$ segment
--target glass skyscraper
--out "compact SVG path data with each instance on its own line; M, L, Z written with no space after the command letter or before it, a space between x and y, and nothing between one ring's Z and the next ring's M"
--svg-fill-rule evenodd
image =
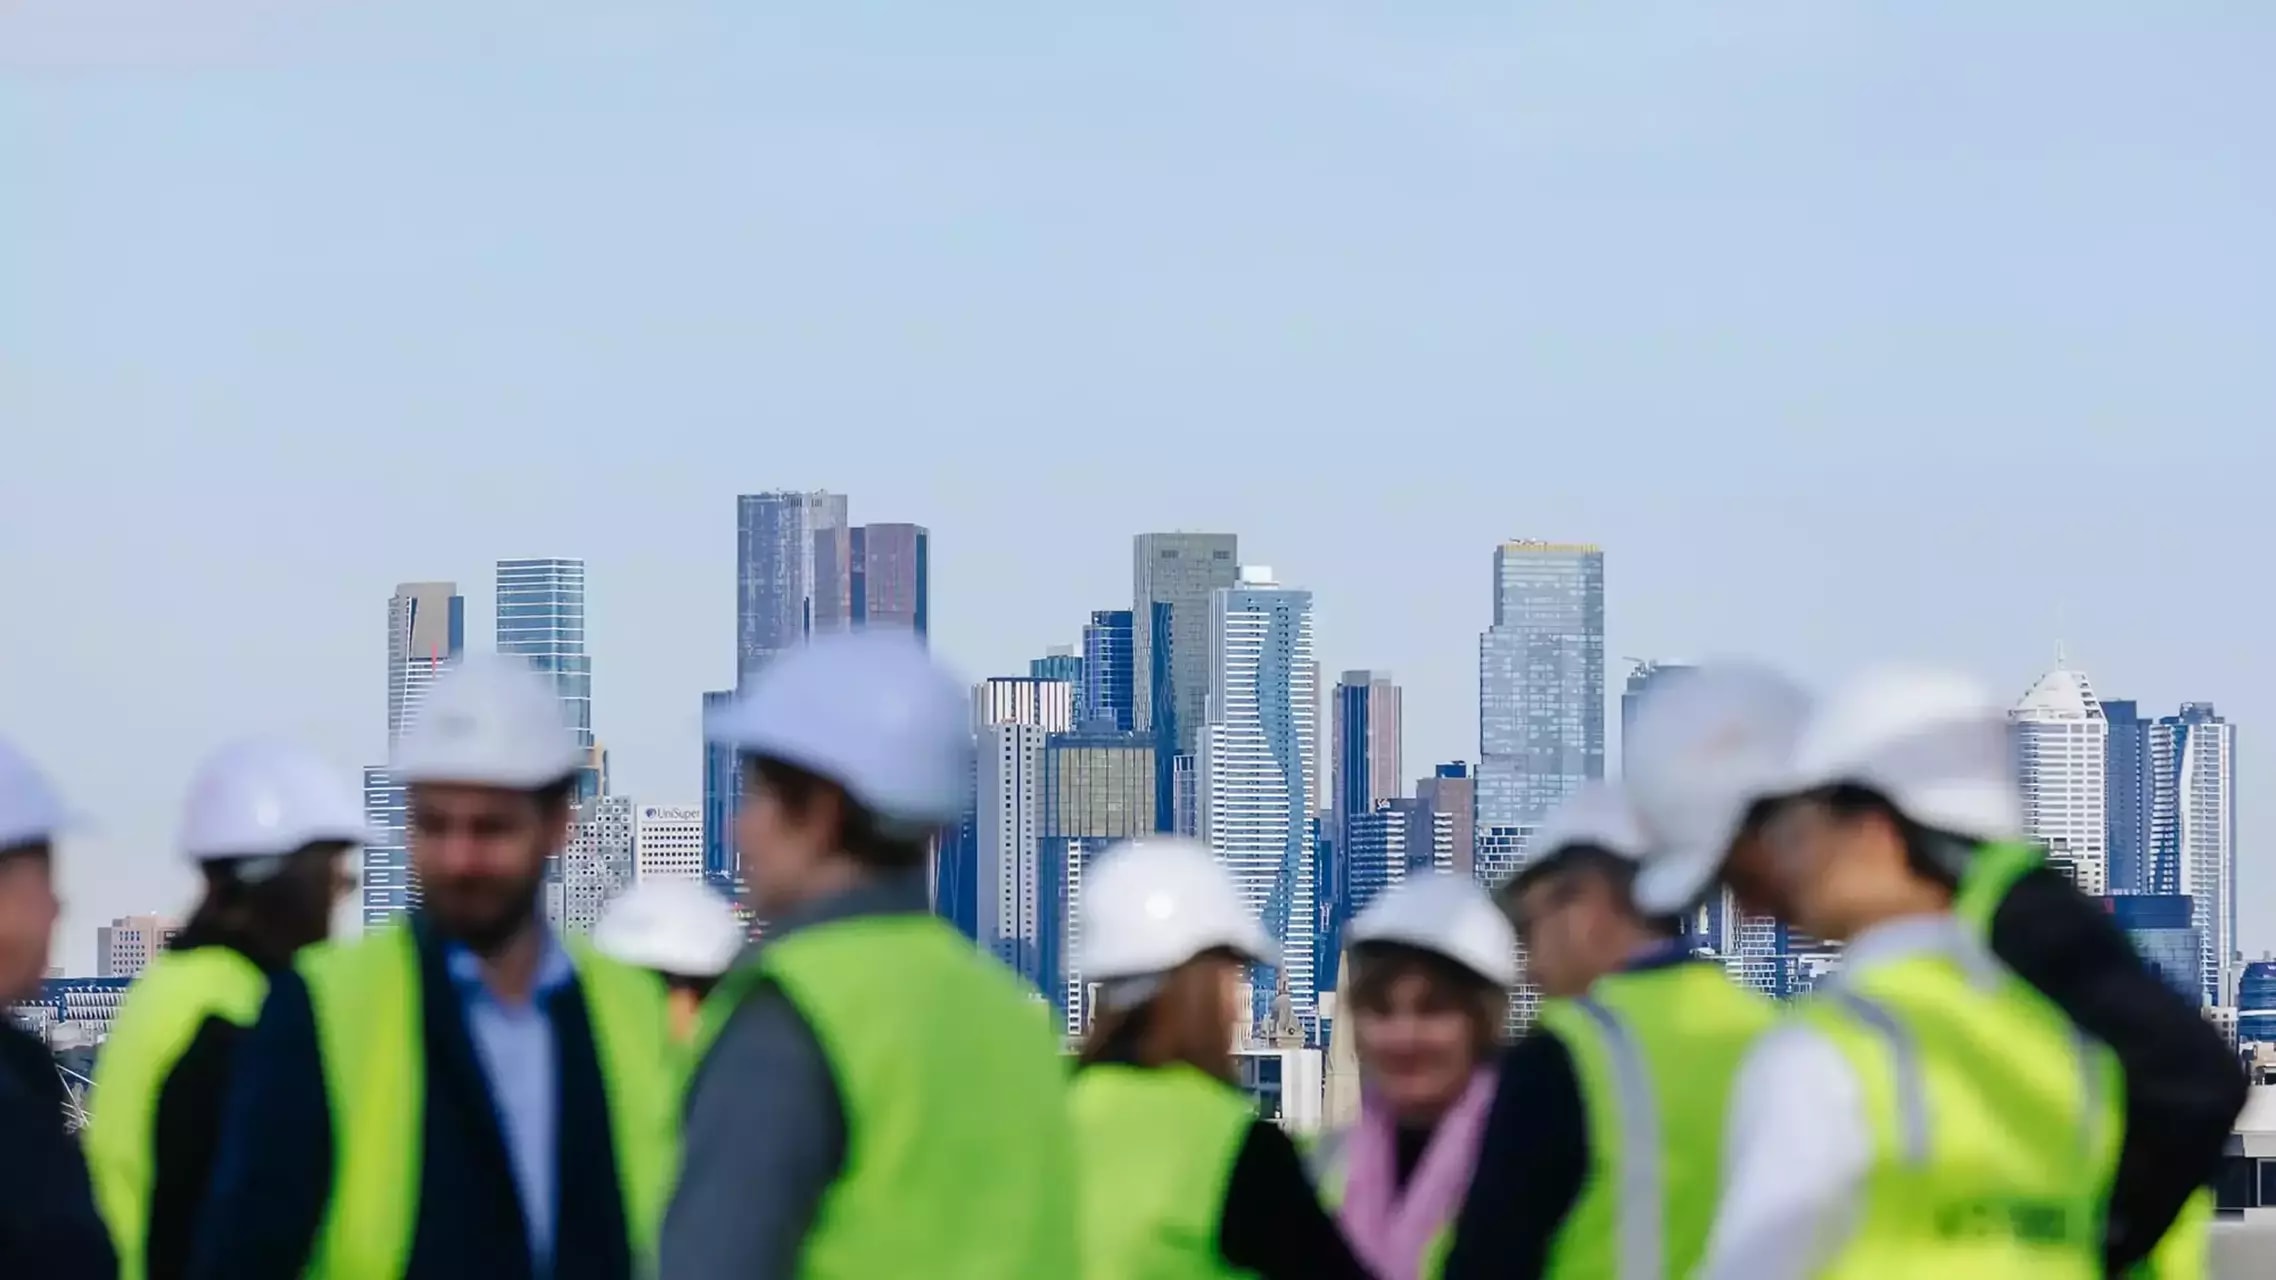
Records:
M863 628L892 628L911 631L923 638L929 633L929 531L923 526L901 523L854 526L849 535L850 606L853 625Z
M2151 807L2148 762L2150 721L2141 717L2135 700L2103 700L2102 706L2107 724L2106 761L2106 840L2109 890L2113 894L2138 894L2147 892L2151 837Z
M2193 1003L2205 1004L2201 984L2202 941L2195 925L2192 903L2186 895L2113 895L2102 899L2116 924L2127 936L2143 959L2164 981Z
M1476 821L1480 828L1533 826L1585 781L1605 775L1605 605L1602 551L1593 546L1516 540L1497 547L1493 559L1493 621L1479 642L1480 753Z
M1093 612L1083 634L1081 707L1092 723L1084 727L1127 734L1139 728L1134 701L1135 637L1133 627L1133 611L1127 610Z
M1198 836L1231 872L1247 905L1281 946L1283 965L1256 968L1254 1017L1265 1020L1277 986L1284 983L1296 1015L1316 1030L1314 934L1317 927L1313 829L1318 701L1314 680L1311 592L1279 586L1265 567L1241 568L1239 584L1214 591L1208 628L1208 722L1201 728L1195 753Z
M1193 756L1207 708L1213 592L1238 583L1237 535L1205 533L1147 533L1134 536L1133 613L1138 624L1133 631L1133 705L1137 728L1156 735L1158 811L1166 823L1175 811L1176 756Z
M462 656L464 645L464 599L451 581L399 584L388 603L388 644L387 719L390 756L402 732L422 705L426 691L439 671ZM384 766L364 769L364 811L373 839L363 850L360 894L363 926L369 930L415 908L419 899L407 847L404 789L395 783Z
M591 662L586 646L586 569L580 559L515 559L496 562L496 651L520 657L552 681L590 763L579 775L577 798L586 801L600 794L601 780L593 731Z
M825 491L806 492L778 491L737 497L737 622L739 683L774 655L803 642L815 630L818 616L829 630L829 620L851 615L851 557L850 536L840 554L839 540L848 527L846 496Z
M2150 728L2147 754L2150 777L2151 839L2148 877L2152 893L2185 895L2193 903L2193 920L2201 938L2201 988L2206 1004L2225 1004L2228 968L2236 951L2234 726L2218 715L2211 703L2183 703L2176 715L2162 717Z

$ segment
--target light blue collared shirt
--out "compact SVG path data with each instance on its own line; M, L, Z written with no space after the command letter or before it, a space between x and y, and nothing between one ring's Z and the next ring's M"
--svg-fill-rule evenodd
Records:
M448 947L447 962L498 1119L524 1214L534 1270L539 1276L550 1274L558 1193L557 1131L559 1086L556 1035L546 998L575 980L569 956L549 929L543 936L543 948L530 1001L519 1005L504 1003L482 979L479 957L461 944Z

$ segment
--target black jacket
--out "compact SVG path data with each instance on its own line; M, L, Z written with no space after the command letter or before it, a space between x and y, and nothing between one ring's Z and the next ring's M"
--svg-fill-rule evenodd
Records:
M2110 1045L2125 1069L2125 1138L2112 1191L2106 1238L2106 1265L2115 1276L2148 1254L2192 1193L2213 1181L2232 1124L2243 1105L2249 1087L2238 1060L2195 1005L2171 989L2140 957L2100 904L2082 894L2059 872L2041 866L2015 882L1992 919L1990 945L2001 960L2060 1007L2081 1029Z
M65 1091L45 1045L0 1014L0 1276L39 1277L43 1280L112 1280L118 1268L112 1244L94 1201L90 1179L80 1144L65 1128Z
M220 1150L188 1273L195 1280L298 1280L312 1250L333 1186L333 1137L308 990L296 973L280 974L231 1075ZM534 1280L522 1210L497 1114L439 943L414 922L422 966L426 1094L421 1140L421 1191L404 1280ZM559 1056L557 1175L559 1190L551 1280L630 1280L631 1266L603 1085L586 1006L574 982L548 996Z

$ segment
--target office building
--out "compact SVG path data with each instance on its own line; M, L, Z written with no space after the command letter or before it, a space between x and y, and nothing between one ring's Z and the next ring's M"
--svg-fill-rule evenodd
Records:
M2106 891L2108 873L2106 804L2107 724L2100 702L2085 675L2060 664L2041 677L2010 712L2027 834L2065 862L2081 889L2097 897Z
M2276 1046L2276 960L2264 959L2242 965L2240 971L2236 1007L2238 1011L2238 1034L2240 1042Z
M2183 703L2177 714L2158 718L2148 734L2147 766L2150 773L2151 839L2147 874L2152 894L2188 896L2201 943L2201 985L2207 1005L2227 1005L2228 976L2236 951L2234 726L2218 715L2211 703Z
M2109 890L2114 894L2148 893L2151 832L2150 770L2148 766L2149 734L2152 722L2141 716L2136 701L2104 699L2102 703L2107 728L2105 809Z
M847 618L851 613L850 540L841 551L839 536L848 526L846 496L822 491L805 493L780 491L738 496L737 553L737 618L739 682L779 653L801 643L818 629L830 630L832 622Z
M1042 861L1041 838L1043 758L1049 729L1031 723L991 722L979 728L977 760L978 802L976 888L978 941L985 950L1041 990L1046 977L1044 950L1051 940L1054 923L1047 921L1050 887Z
M863 628L890 628L910 631L921 637L929 635L929 532L924 526L902 523L884 523L852 527L846 545L850 567L849 602L853 625Z
M2181 895L2124 894L2102 897L2102 903L2148 965L2187 1000L2200 1005L2205 1003L2202 987L2202 958L2204 950L2190 899Z
M1028 674L1032 678L1065 682L1069 685L1073 727L1080 728L1090 724L1093 719L1085 703L1086 682L1081 657L1069 646L1055 646L1043 657L1030 660Z
M974 687L974 723L976 728L1004 724L1030 725L1055 733L1070 732L1075 726L1074 685L1062 679L1004 676L988 678Z
M1133 612L1129 610L1095 611L1084 630L1081 659L1082 692L1077 701L1087 721L1081 728L1126 733L1139 729L1133 702L1135 646Z
M1475 875L1475 780L1467 761L1437 764L1432 777L1417 779L1414 796L1436 812L1447 816L1450 822L1452 867L1456 874Z
M1345 671L1333 692L1333 785L1331 813L1339 824L1354 816L1371 814L1381 803L1401 797L1404 787L1401 690L1387 671Z
M576 798L588 799L601 793L603 772L593 726L591 661L586 646L586 571L582 559L521 559L496 562L496 652L521 658L551 680L590 763L579 775Z
M1154 732L1157 748L1158 812L1174 810L1174 757L1194 753L1207 708L1210 652L1209 631L1214 591L1235 586L1239 581L1236 534L1150 533L1134 536L1133 611L1141 625L1133 629L1133 706L1137 729Z
M108 925L97 927L97 977L131 979L140 973L180 932L179 924L169 918L149 914L116 918Z
M703 810L696 806L665 806L642 804L634 809L632 835L634 880L639 881L706 881Z
M1090 860L1118 841L1150 835L1157 830L1154 751L1151 735L1135 733L1082 732L1048 736L1043 751L1041 800L1040 875L1043 898L1039 985L1061 1008L1069 1035L1079 1034L1088 1019L1087 987L1078 968L1081 885Z
M701 747L702 767L702 859L704 879L723 894L733 896L739 892L738 861L734 840L735 815L739 806L742 783L737 753L731 748L711 742L707 735ZM733 690L708 691L702 695L702 716L705 723L731 704L736 694Z
M1480 756L1477 768L1477 823L1481 826L1528 826L1537 824L1584 781L1605 775L1604 556L1595 546L1514 540L1497 547L1493 557L1493 616L1479 643Z
M630 797L602 795L576 803L569 844L548 863L545 891L547 921L560 931L571 934L590 933L609 903L633 883L636 868L635 803Z
M452 581L398 584L388 603L388 643L387 720L390 757L406 725L415 717L436 674L463 655L465 602ZM419 900L416 881L409 859L403 788L395 783L384 766L372 766L363 770L365 815L373 837L362 851L359 890L362 928L371 929L415 908Z
M1310 592L1276 584L1268 567L1241 567L1238 585L1215 590L1206 625L1209 717L1197 740L1195 789L1199 837L1231 872L1250 908L1281 945L1283 965L1258 967L1254 988L1257 1021L1268 1020L1272 996L1284 990L1296 1016L1309 1028L1316 1025L1313 946L1316 927L1312 827L1317 780L1312 773L1318 731Z
M1348 844L1341 857L1345 872L1344 901L1337 912L1339 929L1358 917L1382 893L1410 876L1452 872L1453 855L1452 819L1419 800L1395 798L1383 801L1367 813L1346 815L1343 823L1344 837Z

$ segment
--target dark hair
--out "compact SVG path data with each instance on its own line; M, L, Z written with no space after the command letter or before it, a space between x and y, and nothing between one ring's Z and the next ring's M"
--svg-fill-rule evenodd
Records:
M1435 1001L1459 1007L1472 1024L1475 1046L1482 1056L1499 1041L1508 1008L1508 992L1470 969L1438 953L1398 943L1372 942L1355 945L1350 954L1350 972L1346 983L1351 1009L1380 1012L1388 1009L1391 989L1408 976L1421 976Z
M1129 1008L1102 1008L1086 1034L1078 1060L1083 1067L1108 1062L1151 1068L1181 1062L1230 1083L1235 1079L1232 1051L1232 1030L1223 1007L1221 965L1231 958L1230 953L1212 950L1187 962L1164 976L1162 987L1149 998Z
M1505 909L1514 915L1518 899L1531 890L1554 879L1593 878L1602 881L1625 910L1652 933L1671 938L1680 931L1683 912L1668 916L1649 916L1636 908L1633 889L1638 869L1635 860L1623 857L1600 845L1585 842L1564 845L1544 857L1525 865L1505 884L1499 896Z
M924 864L934 833L931 829L913 830L884 820L851 797L843 787L807 769L770 757L746 757L747 773L795 815L803 817L826 797L834 798L840 820L836 846L855 861L873 869L889 871L909 870Z
M1824 805L1833 817L1845 823L1876 815L1889 822L1901 838L1908 870L1949 890L1957 887L1961 873L1971 856L1975 842L1961 836L1922 825L1901 812L1885 795L1869 787L1844 783L1815 792L1812 797Z
M0 848L0 863L22 856L32 856L44 859L50 859L52 855L52 846L49 838L42 837Z

